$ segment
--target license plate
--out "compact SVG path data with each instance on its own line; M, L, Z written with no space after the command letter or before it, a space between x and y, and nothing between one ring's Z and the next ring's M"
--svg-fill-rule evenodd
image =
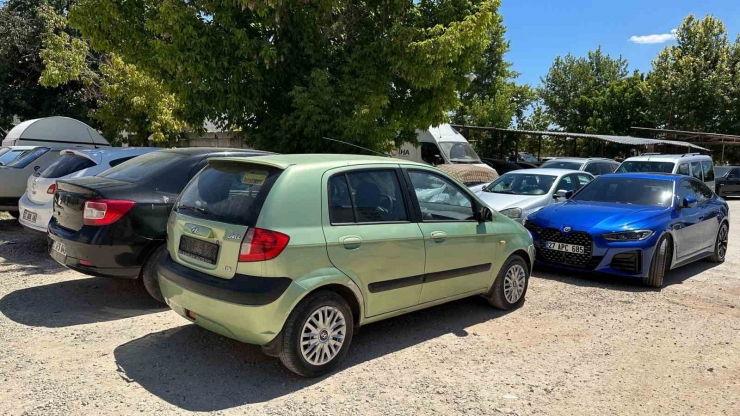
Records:
M67 253L66 247L65 244L57 241L54 241L52 245L52 250L66 257Z
M35 223L37 218L37 213L26 210L25 211L24 209L22 218L27 221Z
M586 246L575 245L563 243L556 242L546 241L545 246L547 249L577 254L586 254Z
M181 255L210 264L216 264L218 255L219 246L216 244L186 236L181 236L179 245L178 252Z

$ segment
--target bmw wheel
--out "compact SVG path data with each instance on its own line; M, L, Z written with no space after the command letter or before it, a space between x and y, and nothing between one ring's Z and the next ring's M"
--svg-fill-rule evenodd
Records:
M512 255L500 270L492 288L487 297L491 305L499 309L508 310L519 307L524 301L528 285L529 273L529 269L523 259L518 255Z
M710 261L716 263L720 263L724 262L727 251L728 244L729 230L728 224L724 221L721 225L717 235L715 245L715 249L713 253L709 258Z
M669 237L663 236L657 243L652 262L649 270L648 277L643 280L645 285L656 288L660 288L663 286L663 282L666 269L670 266L670 262L671 246Z
M346 355L352 338L354 329L352 312L346 300L336 293L327 291L319 291L311 294L301 301L291 313L284 327L284 333L282 349L279 355L281 362L290 370L304 377L315 377L328 373L337 367Z

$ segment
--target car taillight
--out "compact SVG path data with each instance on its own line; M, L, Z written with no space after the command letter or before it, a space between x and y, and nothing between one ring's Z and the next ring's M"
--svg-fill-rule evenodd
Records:
M47 194L54 194L56 190L56 185L54 182L47 190Z
M257 228L250 228L247 232L242 242L239 255L239 262L250 262L270 260L276 258L285 248L290 240L289 236L278 232Z
M83 218L84 225L92 225L99 226L112 224L117 221L133 208L135 204L135 201L117 200L90 200L85 202Z

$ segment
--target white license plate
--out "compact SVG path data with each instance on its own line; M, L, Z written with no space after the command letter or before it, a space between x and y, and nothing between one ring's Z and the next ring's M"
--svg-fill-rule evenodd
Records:
M36 213L26 210L23 211L23 216L22 218L27 221L35 223L37 218L37 213Z
M584 246L562 243L547 241L546 240L545 245L547 249L577 254L585 254L586 250Z
M52 246L52 250L66 257L67 253L67 252L65 244L57 241L54 241L53 245Z

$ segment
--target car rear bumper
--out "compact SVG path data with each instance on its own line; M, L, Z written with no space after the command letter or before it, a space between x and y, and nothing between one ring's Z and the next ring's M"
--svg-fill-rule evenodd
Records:
M206 329L246 343L261 345L267 344L279 334L293 307L305 293L305 289L294 283L288 278L252 277L231 282L232 279L220 279L178 264L168 254L162 257L158 266L158 274L160 287L163 297L172 310L192 322ZM194 319L188 312L196 315Z
M18 209L20 214L19 219L20 224L32 231L46 233L47 231L48 224L52 216L52 202L45 204L36 204L31 201L25 193L18 202ZM36 214L36 221L34 222L24 219L24 211L27 211Z

